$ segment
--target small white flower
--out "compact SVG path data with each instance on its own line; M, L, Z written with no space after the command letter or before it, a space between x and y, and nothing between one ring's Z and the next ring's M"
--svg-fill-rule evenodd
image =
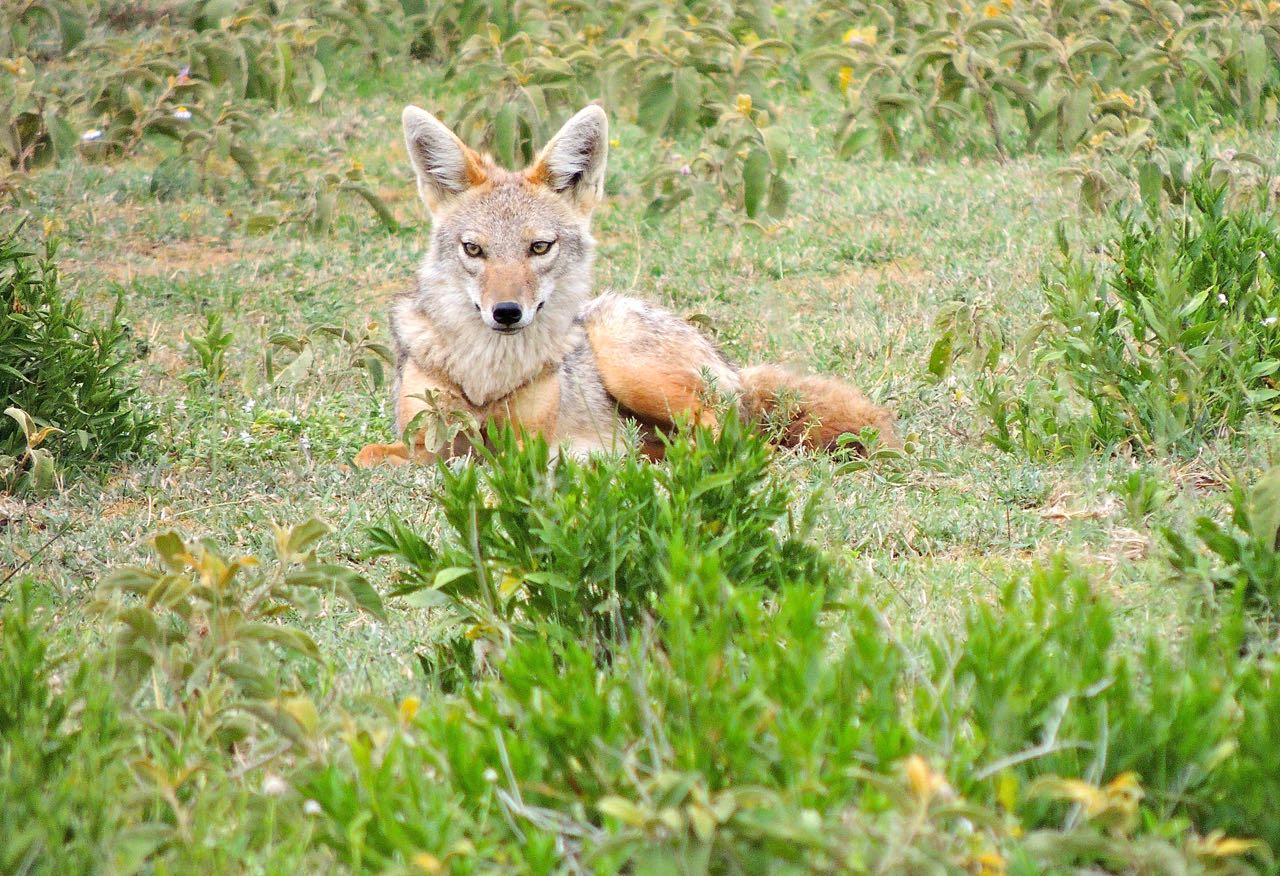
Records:
M262 793L268 796L280 796L287 792L288 786L284 779L274 774L268 774L264 779L262 785Z
M246 400L242 408L245 414L251 414L256 406L256 402L253 398Z
M82 141L89 142L98 140L103 136L103 132L98 129L91 129L82 133L81 138Z
M307 799L302 806L304 814L311 816L315 816L321 814L322 808L320 804L313 799Z
M253 441L252 435L246 430L242 430L239 432L239 436L242 442L246 445L251 445Z
M178 106L173 113L173 118L182 121L186 121L192 119L192 113L186 106Z
M1280 318L1276 316L1271 316L1263 319L1262 324L1263 326L1268 327L1275 325Z
M186 404L184 399L179 399L175 405L175 410L180 413L186 413Z
M1090 311L1088 315L1092 318L1100 318L1100 312L1095 310L1096 311Z
M1081 331L1081 327L1078 325L1076 325L1071 327L1071 331L1074 333L1078 333Z
M1220 292L1217 297L1218 303L1224 306L1228 304L1228 299L1226 295Z
M498 779L498 773L494 768L490 767L485 769L483 776L486 782L491 783L496 783Z

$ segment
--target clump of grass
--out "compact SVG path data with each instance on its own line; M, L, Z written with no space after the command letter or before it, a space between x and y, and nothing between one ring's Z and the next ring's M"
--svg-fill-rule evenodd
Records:
M41 260L19 242L16 231L0 238L0 403L26 412L38 427L54 427L43 443L59 462L72 467L106 464L144 449L157 424L132 403L135 390L125 370L138 354L128 327L121 319L121 300L99 326L88 323L82 298L68 295L61 288L55 260L56 246L49 242ZM26 452L28 439L18 418L0 418L0 454L19 455Z

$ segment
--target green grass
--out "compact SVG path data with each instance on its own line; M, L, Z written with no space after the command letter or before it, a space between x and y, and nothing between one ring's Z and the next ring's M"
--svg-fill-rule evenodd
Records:
M940 642L962 651L975 611L990 606L995 634L1026 633L1006 585L1040 566L1079 570L1079 599L1098 596L1124 654L1155 638L1177 654L1211 620L1166 559L1162 528L1188 533L1198 515L1222 516L1230 480L1254 481L1280 451L1274 422L1255 415L1238 431L1203 441L1192 454L1033 460L993 449L965 366L939 381L927 369L937 312L958 297L981 303L1010 338L1020 335L1044 310L1039 274L1055 258L1054 225L1063 220L1085 241L1105 234L1106 221L1080 212L1079 195L1056 175L1068 158L1040 157L913 164L833 157L825 98L795 94L783 119L795 154L790 212L771 229L710 226L690 208L648 223L636 180L648 165L651 137L628 119L614 117L608 201L597 214L598 285L704 317L712 335L739 362L783 361L850 378L898 415L917 452L851 472L825 457L778 453L768 466L800 507L817 495L813 541L834 560L865 613L814 612L834 638L804 643L816 666L825 652L848 663L810 676L829 701L791 704L819 722L849 717L833 704L855 662L840 641L893 643L907 664L892 695L904 702L929 696L920 678L942 679ZM330 237L309 237L294 228L250 235L245 220L259 209L254 192L231 172L221 198L183 190L160 202L148 193L159 146L109 164L66 162L30 175L27 235L60 237L64 285L104 312L123 293L125 319L149 351L137 367L138 403L160 423L152 452L44 498L0 495L0 578L0 603L16 601L22 579L54 651L104 661L111 625L91 609L109 570L149 560L149 539L169 529L216 544L227 555L270 553L272 523L293 525L315 516L334 529L317 547L320 560L356 569L385 597L400 580L393 561L371 558L369 529L394 515L434 542L443 530L436 469L413 467L359 471L347 465L363 443L391 440L386 391L351 363L352 350L316 330L334 324L386 341L385 307L426 249L428 228L401 144L398 114L407 101L447 107L464 98L416 68L337 80L316 109L269 112L261 122L263 155L280 162L303 144L340 142L402 224L391 234L360 206L342 210ZM525 694L492 677L479 686L493 695L466 724L432 690L419 656L436 658L456 631L438 612L392 597L382 620L328 597L291 621L315 640L321 658L296 681L321 708L315 729L274 756L279 737L261 728L237 748L198 745L148 712L122 737L120 711L150 708L148 689L122 705L86 701L135 769L143 762L200 772L176 791L176 804L140 781L118 804L160 830L109 826L132 834L119 860L150 860L144 872L346 872L381 868L429 873L464 836L499 873L504 813L482 784L455 800L432 784L410 791L435 761L422 750L455 731L452 768L461 771L466 746L532 745L539 728L500 721L484 710L526 708ZM351 825L334 816L350 797L369 810L396 799L425 824L442 825L428 861L389 839L361 858ZM602 701L643 711L626 671L658 700L680 701L654 670L657 644L635 640L600 677L572 642L555 655L597 682ZM879 768L920 747L952 781L974 778L973 747L937 727L965 717L939 706ZM186 335L201 334L212 311L231 335L220 383L190 377L199 366ZM279 332L310 338L315 359L273 386L264 374L268 338ZM614 806L617 845L601 858L605 870L655 835L651 819ZM1149 513L1130 513L1118 485L1137 466L1169 489ZM706 611L714 574L694 558L673 593ZM892 793L846 777L851 808L893 810ZM300 790L274 796L280 775L327 795L325 818L302 814ZM787 622L751 616L752 594L738 593L738 623L766 639ZM555 860L555 830L544 825L527 836L526 860ZM966 854L962 829L938 815L934 832L954 863ZM1274 152L1280 137L1223 134L1220 145ZM660 872L682 857L654 842L655 852L629 872ZM79 734L69 771L94 770L101 756ZM773 654L759 657L761 677L779 683L796 678ZM391 766L375 779L347 768L369 750ZM439 711L412 723L395 706L409 697ZM733 701L733 691L716 689L698 706L711 715ZM1149 815L1172 837L1185 825L1159 805ZM526 642L513 660L533 676L542 657ZM801 615L813 607L792 587L782 603ZM704 781L714 757L681 765ZM752 850L789 841L740 834ZM849 815L850 846L865 842L857 817ZM570 743L547 730L549 758ZM543 764L530 772L548 783L561 774ZM611 728L610 744L629 745L628 729ZM1012 858L1009 872L1037 872ZM78 806L111 805L89 794ZM69 697L52 681L48 698ZM1033 743L1037 727L1018 728Z

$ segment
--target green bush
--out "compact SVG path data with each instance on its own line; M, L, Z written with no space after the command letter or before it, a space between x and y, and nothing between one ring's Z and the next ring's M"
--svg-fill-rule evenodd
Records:
M772 589L792 580L820 581L825 562L807 542L814 499L804 513L792 514L788 491L770 467L770 451L764 440L730 415L717 438L700 428L692 439L672 442L664 466L655 466L636 454L584 463L563 457L552 464L545 440L531 435L522 450L511 430L493 432L485 466L440 466L440 497L448 529L438 545L425 541L398 518L373 531L376 555L396 555L406 566L400 594L411 593L416 604L446 604L476 635L499 640L535 635L548 620L581 638L605 646L622 641L659 595L672 544L717 553L729 577Z
M1107 243L1102 263L1071 251L1063 239L1062 258L1042 284L1048 307L1027 351L1036 373L1015 392L1011 378L993 374L984 383L985 406L995 428L991 438L998 447L1047 455L1131 446L1143 450L1190 451L1199 443L1237 427L1251 414L1273 415L1280 410L1280 322L1280 226L1266 209L1228 208L1225 191L1202 174L1191 186L1186 210L1170 214L1132 213L1121 215L1118 233Z
M82 299L65 295L60 286L53 243L47 245L43 261L24 248L14 232L0 238L0 404L27 412L39 426L50 426L60 431L43 442L59 461L74 466L106 464L143 450L156 425L150 415L138 411L131 402L135 390L125 370L137 353L128 327L120 318L121 298L101 325L88 324ZM16 419L0 418L0 454L17 455L26 451L26 438Z
M1106 603L1090 596L1084 579L1059 566L1010 587L998 606L975 610L963 634L929 643L938 660L922 674L861 595L848 596L844 613L828 615L820 589L788 583L765 604L757 587L730 583L715 559L672 552L671 572L650 618L605 660L554 623L512 646L491 677L464 693L403 702L396 726L350 736L346 753L303 770L298 788L323 809L318 837L349 864L377 870L439 860L468 873L503 864L548 873L571 861L594 872L919 872L925 866L944 872L1019 864L1012 872L1046 872L1055 867L1207 873L1250 872L1235 856L1256 844L1220 845L1223 834L1280 842L1270 813L1280 789L1267 750L1279 731L1274 663L1237 665L1228 641L1204 634L1178 657L1156 646L1132 654L1114 644Z
M1265 637L1275 646L1280 629L1280 469L1271 469L1249 488L1238 482L1231 486L1229 520L1221 522L1209 516L1196 517L1193 531L1194 541L1176 530L1166 529L1164 535L1174 569L1187 579L1206 588L1211 601L1217 594L1228 595L1256 618Z
M122 804L131 783L122 755L128 743L127 730L110 695L110 686L100 683L104 667L93 661L78 662L52 654L48 634L32 609L29 588L24 584L16 602L0 612L0 834L0 871L7 873L48 874L109 872L132 873L138 844L124 835L126 826Z
M1038 873L1052 867L1247 872L1235 857L1256 845L1223 842L1224 832L1280 846L1270 808L1280 790L1266 751L1280 730L1274 658L1240 661L1238 621L1207 627L1176 648L1154 642L1137 650L1116 640L1111 608L1065 560L1010 581L995 604L974 606L960 631L905 646L864 593L840 586L822 560L778 564L790 549L772 524L786 501L761 502L748 442L731 432L720 444L710 435L672 444L670 470L646 480L627 460L581 468L566 460L548 476L546 447L502 438L482 487L470 465L454 472L440 496L453 532L438 549L398 525L378 533L379 547L409 560L409 584L481 619L492 616L474 575L477 560L516 597L494 626L517 620L518 633L490 652L490 669L453 693L437 689L401 704L395 728L355 734L344 756L313 763L299 778L300 789L323 809L319 838L348 864L378 869L435 862L472 872L514 861L531 872L552 872L570 860L595 872L825 872L864 868L916 873L920 867L980 870L983 860ZM586 501L592 476L610 479L616 491L612 510ZM597 605L626 606L626 623L600 626ZM624 557L596 567L610 553L594 541L616 531ZM520 578L528 567L565 576L556 589L550 577ZM478 620L468 636L483 640L491 630ZM711 509L726 526L708 533ZM711 495L706 508L680 498ZM448 567L450 553L473 565Z

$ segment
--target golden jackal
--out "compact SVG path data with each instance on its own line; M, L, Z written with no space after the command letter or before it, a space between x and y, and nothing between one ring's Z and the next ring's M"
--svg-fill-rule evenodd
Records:
M684 418L709 423L708 390L737 399L744 415L775 423L778 443L830 448L839 436L873 427L884 442L895 442L891 413L872 404L852 386L826 378L794 374L777 366L736 367L699 331L673 314L636 299L607 294L592 298L593 240L589 229L591 213L603 196L608 138L606 113L594 104L573 115L525 171L508 171L468 147L433 115L411 105L402 112L404 135L420 194L433 218L430 247L412 286L393 301L390 317L397 358L393 397L398 435L424 410L464 413L481 422L497 419L545 436L548 442L575 456L618 447L623 421L634 420L649 437ZM354 461L363 466L429 455L419 446L374 444L364 448ZM444 453L462 453L466 443L455 440ZM652 453L662 445L647 439L645 448Z

